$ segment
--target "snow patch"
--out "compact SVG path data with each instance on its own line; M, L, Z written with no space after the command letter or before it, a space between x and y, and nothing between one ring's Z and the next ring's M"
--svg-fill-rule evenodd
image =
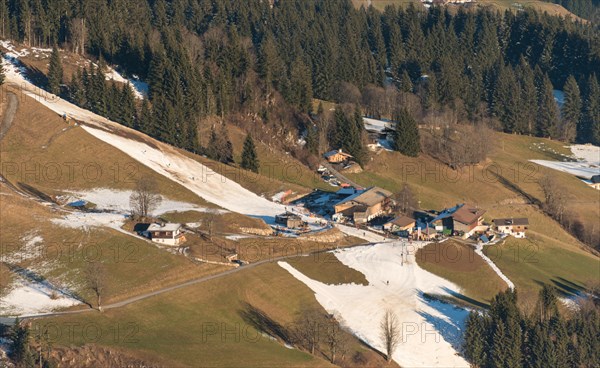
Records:
M341 323L360 339L379 351L386 351L380 337L380 322L387 309L391 309L399 318L403 334L403 339L392 357L401 366L417 367L421 366L466 367L470 366L458 353L461 344L465 321L469 314L468 310L428 298L425 294L449 296L461 292L457 286L446 280L421 269L416 263L415 258L416 249L425 245L425 242L413 242L407 254L402 253L406 250L396 242L344 249L332 252L342 263L364 274L369 283L367 286L353 284L329 285L310 279L286 262L277 262L281 267L287 270L290 274L313 290L319 303Z
M23 270L22 272L16 271L17 279L11 284L11 290L4 296L0 300L0 315L11 316L23 316L44 313L81 304L81 301L76 298L65 291L49 283L47 280L39 279L29 271Z

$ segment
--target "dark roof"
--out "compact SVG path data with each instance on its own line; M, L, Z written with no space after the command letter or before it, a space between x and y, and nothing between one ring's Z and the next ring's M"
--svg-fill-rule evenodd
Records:
M351 201L353 201L366 206L372 206L376 204L381 202L387 198L391 197L393 194L387 190L377 187L372 187L360 192L355 194L343 200L335 205L339 205Z
M464 224L469 225L478 220L486 211L484 210L468 204L464 204L454 212L452 216L454 220Z
M590 181L594 184L600 183L600 175L595 175L590 178Z
M502 218L498 219L494 219L493 222L496 226L500 226L519 225L529 225L528 218Z
M409 225L413 223L415 223L416 220L407 216L401 215L403 216L399 216L386 223L391 223L400 227L404 227Z

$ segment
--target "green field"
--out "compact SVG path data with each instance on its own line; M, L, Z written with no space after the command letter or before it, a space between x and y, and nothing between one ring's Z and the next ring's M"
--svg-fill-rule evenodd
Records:
M448 280L459 286L465 298L458 298L457 303L481 307L487 307L492 298L499 292L504 291L507 287L506 283L495 273L483 259L475 253L472 247L454 240L448 240L442 243L434 243L419 249L416 255L417 264L424 269Z
M108 332L92 342L90 336L80 332L73 335L63 334L53 344L78 346L93 343L104 346L125 348L151 361L157 361L170 366L259 367L328 367L325 345L321 345L314 357L301 350L286 348L282 342L289 336L289 326L296 319L299 312L308 308L322 310L309 289L276 264L270 263L236 274L165 294L118 309L105 312L61 317L35 321L41 324L51 324L58 327L91 325L100 331L113 331L120 325L123 333L117 337ZM382 357L348 335L347 353L339 364L368 367L385 365ZM364 358L364 363L354 363L353 358L358 354Z

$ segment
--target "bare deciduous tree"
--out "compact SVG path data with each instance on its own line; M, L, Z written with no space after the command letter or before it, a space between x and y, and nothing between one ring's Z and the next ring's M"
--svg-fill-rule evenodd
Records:
M106 287L106 275L105 268L103 264L97 261L88 262L85 272L86 281L89 288L94 294L96 298L98 309L100 311L102 311L102 296L104 295Z
M131 213L134 218L146 218L159 206L162 201L162 197L157 192L157 186L154 180L147 178L143 178L138 181L135 189L130 196L130 201Z
M329 316L327 319L327 323L324 327L325 331L325 342L329 351L329 355L330 361L334 364L336 363L336 359L340 356L342 360L346 354L347 346L348 342L347 337L339 324L333 316Z
M544 195L544 210L550 215L555 218L558 222L562 223L566 206L566 190L560 186L553 176L546 175L538 181Z
M74 53L84 55L85 53L85 44L86 40L87 29L84 18L72 18L71 23L70 31L72 36L73 50Z
M412 216L414 210L418 208L418 203L412 190L408 184L404 182L403 188L399 192L395 194L393 198L395 203L395 210L407 216Z
M320 332L325 325L325 316L320 312L314 309L305 309L294 323L292 330L295 341L303 346L313 355L320 341Z
M382 320L380 325L381 331L381 337L383 341L386 351L386 358L389 363L392 359L392 356L399 343L401 338L401 334L400 323L396 314L392 311L388 309L385 313Z

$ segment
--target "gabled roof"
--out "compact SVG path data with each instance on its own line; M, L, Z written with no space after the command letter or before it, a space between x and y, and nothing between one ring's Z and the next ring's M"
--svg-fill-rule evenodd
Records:
M326 158L328 158L337 154L339 154L346 157L353 157L353 156L349 154L344 152L340 149L338 150L334 150L327 152L323 155Z
M430 223L434 223L443 219L450 217L454 220L464 224L469 225L476 221L483 215L486 211L469 204L460 204L456 206L448 209L443 210L438 216L433 219Z
M522 225L529 225L528 218L499 218L501 219L496 219L492 220L495 225L498 226Z
M416 220L407 216L401 215L387 222L386 224L390 224L390 223L400 227L404 227L409 225L415 223Z
M181 228L181 224L175 223L167 223L163 224L153 223L148 227L147 231L175 231Z
M351 201L357 202L357 203L368 206L372 206L376 204L381 202L387 198L391 197L393 195L390 191L377 187L371 187L367 189L359 192L335 204L338 205Z
M478 220L486 211L484 210L468 204L463 204L453 215L453 220L457 221L464 224L469 225Z

